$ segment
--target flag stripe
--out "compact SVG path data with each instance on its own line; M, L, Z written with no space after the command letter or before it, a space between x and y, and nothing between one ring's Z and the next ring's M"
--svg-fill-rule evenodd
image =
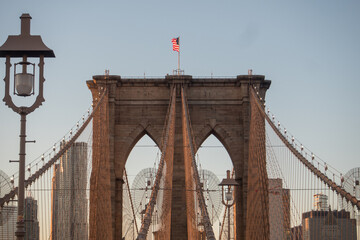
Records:
M179 47L180 49L179 42L179 36L178 38L174 38L172 39L173 47L173 51L175 51L179 52Z

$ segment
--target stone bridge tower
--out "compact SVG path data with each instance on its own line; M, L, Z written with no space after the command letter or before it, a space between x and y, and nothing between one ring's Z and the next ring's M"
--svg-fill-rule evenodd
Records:
M164 124L170 99L170 90L173 85L181 85L185 88L193 133L195 138L197 150L210 134L214 134L225 147L232 161L235 171L235 178L240 184L235 190L236 199L234 223L236 239L246 239L246 232L248 228L247 215L249 202L256 206L260 199L249 199L248 195L250 183L258 182L258 176L248 169L252 165L249 156L250 118L251 113L250 96L250 85L256 86L261 97L265 100L265 94L271 82L261 75L242 75L232 78L196 78L186 75L171 75L164 78L136 79L131 79L113 75L103 75L94 77L87 84L92 93L95 106L101 94L106 90L102 106L95 114L93 120L93 164L91 178L90 211L90 239L122 239L122 205L123 173L128 156L138 140L146 134L150 136L157 145L161 147ZM176 121L174 160L174 170L172 176L172 200L176 199L171 206L171 215L176 217L171 219L171 239L188 239L185 211L186 207L185 195L185 176L181 149L176 147L182 141L177 141L177 128L181 126L181 121ZM267 209L263 209L264 219L268 217ZM264 220L264 225L269 224Z

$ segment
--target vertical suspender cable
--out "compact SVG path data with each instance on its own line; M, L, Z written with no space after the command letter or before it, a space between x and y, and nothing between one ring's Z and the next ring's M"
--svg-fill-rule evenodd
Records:
M326 183L326 184L337 192L344 198L359 209L360 209L360 200L359 200L354 196L347 192L340 186L330 179L317 168L314 166L295 149L286 139L282 134L276 127L274 124L265 113L263 108L259 102L259 100L255 101L261 113L266 119L274 131L283 142L296 157L314 174L322 181ZM256 98L254 91L253 89L250 93Z

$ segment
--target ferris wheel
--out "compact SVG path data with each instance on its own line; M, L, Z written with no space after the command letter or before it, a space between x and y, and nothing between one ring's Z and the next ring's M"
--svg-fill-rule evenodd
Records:
M145 168L140 171L135 177L131 187L135 212L137 218L142 219L145 210L150 198L152 190L152 186L153 186L156 175L156 169L154 168ZM157 205L161 206L161 203L157 202Z
M208 212L210 220L212 224L217 220L219 219L221 213L223 208L223 204L221 202L221 189L220 185L219 187L220 181L216 175L212 172L208 170L204 169L200 169L199 171L200 181L202 183L203 187L203 192L206 204L208 207Z
M156 174L156 168L145 168L138 173L135 177L131 187L131 193L134 206L135 210L135 214L138 219L142 219L142 218L151 195L153 185L155 180ZM199 172L200 180L202 184L203 192L206 203L208 207L208 211L211 222L218 220L223 208L221 201L221 189L219 186L220 182L218 178L214 173L210 171L202 168ZM156 206L162 206L162 202L161 191L158 196ZM161 208L154 210L155 217L161 216Z
M0 227L8 225L6 224L11 224L10 221L16 219L16 206L13 200L9 204L0 208ZM4 195L10 192L12 188L12 185L13 179L10 179L4 172L0 170L0 198L4 197ZM7 229L3 229L3 231L5 230Z
M354 168L348 171L343 178L344 180L342 184L342 188L349 193L354 196L359 200L360 200L360 183L359 185L360 179L360 167L356 168ZM344 202L343 198L339 197L338 201L341 208L342 209L344 209L352 214L353 214L353 210L351 206L345 202Z

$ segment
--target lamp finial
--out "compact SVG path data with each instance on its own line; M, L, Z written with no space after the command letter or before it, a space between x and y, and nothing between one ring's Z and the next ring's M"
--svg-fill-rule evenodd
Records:
M27 13L23 13L25 14L22 14L20 18L21 20L21 35L30 35L30 20L32 19L30 15Z

